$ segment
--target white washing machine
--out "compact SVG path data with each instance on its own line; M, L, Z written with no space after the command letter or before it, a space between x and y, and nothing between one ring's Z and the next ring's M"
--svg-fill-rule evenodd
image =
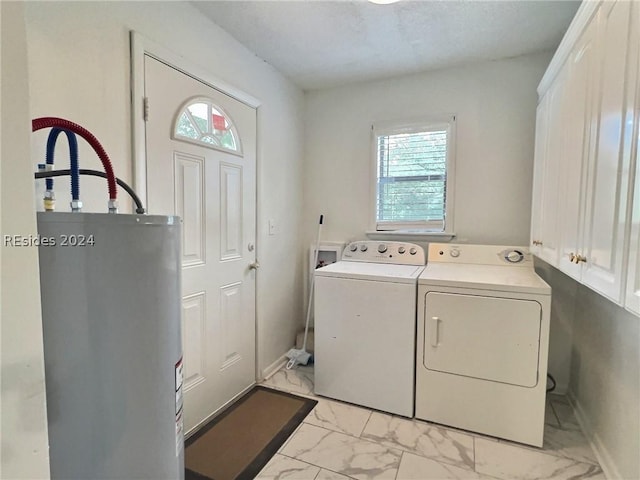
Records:
M429 244L428 264L419 278L416 368L416 418L541 447L543 442L551 289L534 271L532 256L525 247L473 245Z
M351 243L344 251L341 261L316 270L315 287L315 350L314 354L315 374L315 393L324 396L411 418L414 412L415 340L417 280L425 265L425 252L419 245L402 242L383 242L363 241Z

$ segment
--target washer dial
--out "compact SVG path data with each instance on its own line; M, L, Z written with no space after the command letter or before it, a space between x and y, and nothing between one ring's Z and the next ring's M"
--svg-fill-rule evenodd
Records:
M507 262L512 263L519 263L523 261L524 259L524 255L521 251L517 250L511 250L506 252L504 257Z

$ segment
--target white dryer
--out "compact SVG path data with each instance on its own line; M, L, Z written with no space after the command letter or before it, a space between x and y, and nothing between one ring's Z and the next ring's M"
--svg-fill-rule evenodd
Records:
M316 394L412 418L414 411L415 344L417 280L425 265L425 251L418 245L402 242L380 242L365 241L351 243L344 251L341 261L315 271L315 335L314 354Z
M429 244L428 264L419 278L416 366L416 418L443 424L540 447L543 441L551 288L534 272L532 256L525 247L473 245Z

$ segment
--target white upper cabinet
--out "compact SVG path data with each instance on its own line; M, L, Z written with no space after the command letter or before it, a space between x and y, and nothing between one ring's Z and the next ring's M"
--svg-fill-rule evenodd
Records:
M629 148L632 165L630 169L631 175L635 175L633 200L628 222L630 234L628 266L628 276L625 301L626 308L640 316L640 136L640 5L633 5L629 57L631 64L635 59L636 65L636 80L637 86L635 94L635 105L633 109L636 113L634 118L627 116L627 124L632 132L635 132L635 136L631 135L630 143L623 148Z
M547 146L549 111L549 105L551 96L548 92L541 98L537 108L536 118L535 153L533 176L532 203L531 232L531 240L530 251L536 255L540 256L542 249L542 228L543 218L542 200L544 196L544 167L546 156Z
M594 80L594 68L596 64L596 44L598 21L593 21L587 26L570 55L565 66L568 70L568 76L564 107L565 113L562 131L564 140L563 151L561 158L559 186L562 199L558 211L560 219L558 223L559 237L559 256L558 267L573 278L580 279L582 266L574 261L582 246L584 209L584 197L587 168L587 162L582 161L591 156L591 117Z
M537 132L535 148L534 189L532 207L532 251L552 265L557 265L558 251L558 237L557 233L559 189L559 172L562 142L561 128L562 124L562 103L566 73L564 68L559 74L538 106L536 125Z
M625 239L629 186L630 150L624 146L630 145L634 113L636 60L629 57L630 22L632 2L620 1L615 3L607 2L603 3L600 10L599 59L595 109L592 118L596 128L595 153L588 166L586 197L584 246L579 262L583 263L583 282L616 302L621 302L624 271L626 266Z
M537 127L547 127L536 132L536 146L534 190L534 207L532 213L532 239L534 253L574 278L619 304L624 303L625 281L640 305L640 280L635 268L628 268L631 227L635 225L634 246L638 249L638 220L633 224L631 212L638 137L638 45L640 40L638 14L640 3L624 1L583 4L550 66L541 84L542 105L550 103L538 110ZM538 151L544 142L547 151ZM567 37L573 38L571 45L567 45ZM638 264L637 253L631 258ZM634 218L640 216L637 206ZM549 95L555 92L560 98Z

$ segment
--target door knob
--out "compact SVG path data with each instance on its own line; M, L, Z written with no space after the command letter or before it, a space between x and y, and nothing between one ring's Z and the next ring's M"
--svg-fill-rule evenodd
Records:
M257 270L260 266L259 262L257 260L250 264L249 263L249 268L255 270Z

